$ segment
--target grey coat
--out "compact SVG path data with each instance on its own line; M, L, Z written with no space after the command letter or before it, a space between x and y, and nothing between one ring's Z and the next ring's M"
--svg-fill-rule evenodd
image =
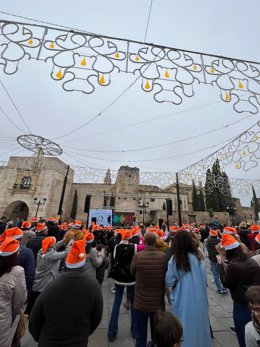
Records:
M45 287L54 279L58 276L58 272L59 264L60 260L65 258L69 252L72 243L70 242L66 247L65 251L58 252L59 249L65 245L63 240L57 243L53 248L49 248L45 254L42 253L42 249L39 250L37 257L37 261L35 278L33 286L33 291L42 292Z

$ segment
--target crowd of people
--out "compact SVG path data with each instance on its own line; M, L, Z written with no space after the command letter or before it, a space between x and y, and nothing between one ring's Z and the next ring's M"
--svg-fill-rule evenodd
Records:
M233 301L233 326L240 347L260 347L260 226L243 223L236 227L226 226L222 227L219 223L204 225L187 224L183 225L159 226L154 224L125 227L100 226L93 223L87 229L80 220L61 221L54 218L45 219L18 220L15 225L4 216L0 220L0 347L19 347L18 326L14 336L10 336L11 327L24 312L29 318L28 327L29 331L40 347L52 347L61 346L80 347L87 346L89 336L96 330L102 318L103 308L102 283L106 274L115 281L113 286L114 300L108 327L108 340L112 342L116 340L119 327L121 301L131 312L130 331L137 347L212 347L212 331L210 322L207 292L207 275L205 259L209 258L211 272L216 288L216 292L221 296L230 294ZM151 339L148 338L148 322L150 326Z

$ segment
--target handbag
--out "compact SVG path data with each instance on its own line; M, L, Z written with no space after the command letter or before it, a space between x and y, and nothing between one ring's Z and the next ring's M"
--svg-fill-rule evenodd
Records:
M20 339L24 336L27 328L28 319L28 315L25 314L23 310L20 310L19 314L20 316L16 330L12 341L12 347L18 347L20 343Z

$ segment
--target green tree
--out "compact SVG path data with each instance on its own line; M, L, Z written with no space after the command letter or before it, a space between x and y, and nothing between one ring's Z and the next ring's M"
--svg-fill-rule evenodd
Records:
M199 210L201 211L205 211L205 203L202 189L201 188L199 195Z
M200 209L199 202L199 198L197 192L197 191L194 180L192 180L192 199L193 211L199 211Z
M206 195L206 200L207 210L211 209L216 212L220 210L219 208L218 193L215 185L214 174L213 176L210 169L208 169L206 173L205 191Z

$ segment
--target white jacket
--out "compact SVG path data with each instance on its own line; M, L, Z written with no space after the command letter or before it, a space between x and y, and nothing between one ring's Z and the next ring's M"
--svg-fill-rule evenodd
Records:
M11 271L8 273L3 274L0 278L0 347L9 347L9 337L11 328L12 320L12 315L17 313L23 306L26 300L27 296L26 284L25 280L24 269L18 265L13 267Z

